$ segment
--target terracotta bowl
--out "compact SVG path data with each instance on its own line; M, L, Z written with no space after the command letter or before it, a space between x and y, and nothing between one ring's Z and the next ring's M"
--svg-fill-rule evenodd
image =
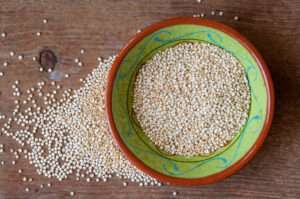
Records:
M134 36L121 50L117 56L109 73L106 94L106 109L110 126L114 139L126 157L139 169L162 182L181 185L196 185L212 183L228 177L244 166L256 153L264 141L266 137L271 124L274 110L274 94L272 82L269 72L264 60L259 53L249 41L243 36L233 29L220 23L209 20L187 17L180 17L166 20L153 24ZM149 139L144 133L137 120L132 110L133 90L134 81L139 68L150 57L157 52L170 46L186 41L201 42L207 42L220 47L230 53L238 59L245 69L247 76L250 89L251 99L251 105L248 119L244 127L230 143L221 149L207 156L197 156L189 158L180 156L170 155L158 149Z

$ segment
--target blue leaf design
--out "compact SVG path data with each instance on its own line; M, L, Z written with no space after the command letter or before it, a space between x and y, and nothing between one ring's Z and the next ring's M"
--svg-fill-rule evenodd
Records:
M242 142L243 142L246 130L256 121L260 120L263 118L259 115L254 115L254 116L250 118L246 125L246 126L241 133L240 138L239 138L236 150L235 150L233 155L230 161L229 161L223 166L218 168L225 168L229 166L232 162L236 160L237 156L241 146ZM256 131L260 128L258 128L254 130L254 132L258 132Z

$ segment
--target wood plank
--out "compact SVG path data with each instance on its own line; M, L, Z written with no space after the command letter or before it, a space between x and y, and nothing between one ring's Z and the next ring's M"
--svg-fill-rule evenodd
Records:
M13 97L11 93L11 85L14 80L20 80L23 88L29 88L40 80L49 81L49 74L37 72L39 65L32 60L32 56L37 56L39 51L46 47L52 49L58 57L59 61L58 68L62 71L74 71L74 58L79 57L83 60L84 66L78 72L72 73L70 79L60 81L65 88L79 88L79 78L87 75L96 65L98 56L106 57L115 53L134 35L136 31L154 22L167 18L177 16L189 16L205 12L208 18L223 22L237 29L251 40L264 56L270 68L274 80L276 92L276 113L270 133L262 149L253 160L243 169L235 175L217 184L194 187L177 187L173 186L153 187L138 187L135 183L123 188L121 180L115 179L106 183L87 182L78 182L73 179L61 182L50 180L36 174L35 170L26 160L20 159L15 166L11 166L12 154L8 152L0 155L0 160L4 160L6 164L0 167L0 198L66 198L70 191L75 190L77 198L131 198L172 198L172 191L179 191L178 198L196 199L203 198L300 198L300 90L300 58L299 54L300 44L300 0L279 1L267 0L262 1L234 0L203 0L200 4L193 0L141 0L137 1L105 0L94 1L90 0L46 0L40 1L0 0L0 32L7 32L7 38L0 38L0 70L5 73L4 77L0 77L0 112L9 114L13 107ZM20 176L16 171L20 168L24 168L24 175L30 176L35 180L30 184L31 192L27 193L23 190L27 185L23 183ZM5 148L16 147L16 143L2 135L0 142L5 144ZM18 55L22 53L25 57L23 62L9 56L9 51L14 51ZM211 10L221 10L225 13L223 17L210 15ZM50 182L54 183L51 188L38 189L39 184ZM3 68L2 63L7 60L9 64L8 68ZM80 55L80 48L86 49L86 54ZM240 21L234 21L233 16L239 16ZM49 23L43 24L42 19L47 18ZM40 31L42 36L35 36Z

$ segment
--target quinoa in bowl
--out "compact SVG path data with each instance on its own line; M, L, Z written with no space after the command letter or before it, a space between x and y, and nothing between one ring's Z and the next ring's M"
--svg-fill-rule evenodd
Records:
M231 175L244 166L256 153L261 146L268 133L274 110L274 94L272 82L267 66L258 52L247 39L231 28L222 24L209 20L187 17L181 17L163 21L146 28L139 33L120 51L109 73L106 95L106 110L111 130L117 144L129 160L139 169L163 182L182 185L197 185L215 182ZM205 60L188 58L190 53L197 55ZM184 61L181 65L176 65L178 60ZM220 67L208 67L207 64ZM173 61L172 56L179 56ZM156 60L158 64L150 61Z

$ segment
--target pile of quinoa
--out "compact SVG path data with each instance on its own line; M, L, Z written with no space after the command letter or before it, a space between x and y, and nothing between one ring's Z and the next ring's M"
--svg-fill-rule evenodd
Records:
M99 62L99 66L91 72L83 82L82 87L74 91L70 89L61 92L61 86L55 82L51 82L50 90L47 94L43 90L46 82L38 82L36 86L27 90L23 97L23 101L19 100L15 100L15 108L13 112L13 117L9 118L2 128L2 132L6 135L11 137L21 145L19 151L23 153L30 163L34 165L38 174L63 180L75 173L77 180L84 178L88 182L94 179L97 181L106 181L114 176L129 180L133 182L140 182L139 186L148 185L161 185L159 182L138 170L126 159L115 145L113 141L105 115L104 102L104 93L108 71L115 57L111 57L105 60ZM12 86L17 88L18 81Z
M142 65L137 75L134 88L133 110L139 123L145 134L149 137L151 141L161 149L172 155L192 156L199 155L207 155L216 151L224 146L232 140L242 128L246 122L250 105L250 97L248 84L245 72L243 67L236 58L224 50L212 44L204 43L185 42L159 52Z

